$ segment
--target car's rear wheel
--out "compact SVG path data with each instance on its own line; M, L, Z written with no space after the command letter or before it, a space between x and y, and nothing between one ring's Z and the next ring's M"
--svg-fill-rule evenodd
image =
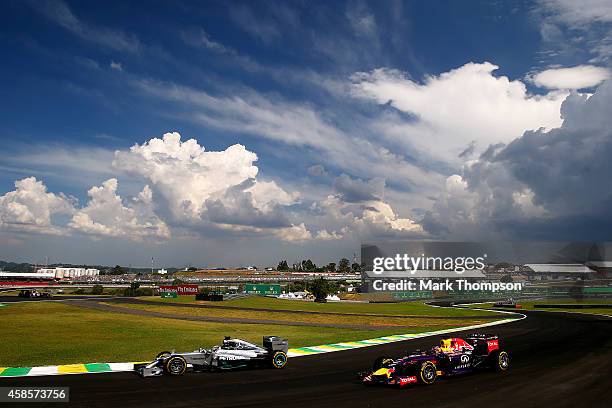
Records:
M437 369L434 363L430 361L425 361L421 366L419 370L418 377L420 383L428 385L432 384L436 381L437 375Z
M187 362L183 357L179 356L173 356L166 361L164 367L167 374L179 376L184 374L187 368Z
M286 365L287 361L287 355L285 352L281 351L277 351L273 354L272 359L272 366L279 369L284 367Z
M376 359L373 364L373 371L376 371L380 369L380 368L387 367L394 362L393 358L392 358L388 356L381 356Z

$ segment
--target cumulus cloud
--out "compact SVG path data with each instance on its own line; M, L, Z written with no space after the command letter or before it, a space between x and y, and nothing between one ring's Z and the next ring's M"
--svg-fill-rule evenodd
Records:
M344 238L350 234L364 238L385 237L421 237L426 235L421 226L417 221L399 216L389 203L384 201L385 181L381 179L362 180L343 174L335 179L334 184L335 193L313 203L311 210L314 215L313 222L318 221L324 228L318 231L315 236L319 239L328 240Z
M99 186L94 186L88 191L89 201L85 207L76 211L68 225L75 230L96 236L123 237L136 240L148 238L159 239L166 239L170 238L170 232L166 224L155 215L152 192L148 185L126 205L117 193L118 181L113 178L104 182Z
M0 228L22 231L58 235L63 235L67 233L65 229L54 225L52 217L56 215L70 214L74 211L73 202L62 194L57 195L47 191L47 187L33 176L15 182L15 190L11 191L0 197Z
M329 232L325 229L317 231L316 235L316 239L321 240L339 240L343 238L344 234L348 233L348 229L345 227L343 231L340 232L334 231Z
M535 85L546 88L553 89L578 89L594 87L609 78L610 72L605 68L589 65L579 65L579 66L564 68L556 68L550 69L537 73L529 78Z
M435 202L433 210L426 215L423 224L428 231L435 232L446 230L450 234L464 234L469 231L490 232L513 236L526 236L551 239L608 239L612 218L609 212L612 195L607 187L612 168L609 158L612 153L612 122L609 111L612 101L612 85L606 82L600 86L592 96L573 93L562 104L563 126L548 132L540 130L527 132L509 144L493 146L478 159L464 165L462 174L449 177L445 189Z
M301 224L279 229L274 233L277 237L284 241L293 242L299 242L311 240L313 238L311 233L306 227L304 223Z
M486 63L468 63L461 67L439 75L428 77L421 83L412 80L398 70L378 69L353 75L353 96L385 105L389 105L410 116L406 119L398 118L391 122L387 120L376 123L379 131L417 151L416 156L420 154L449 163L457 163L459 155L472 143L482 146L498 142L508 142L527 130L558 127L561 123L559 108L568 92L554 91L542 96L529 94L524 83L518 80L511 80L504 76L496 76L492 73L499 68L495 64Z
M179 133L167 133L160 139L155 137L141 145L135 145L128 151L117 151L113 163L116 168L130 172L147 180L163 198L174 223L187 227L218 226L223 229L247 230L253 232L275 234L284 239L291 240L305 239L311 235L303 225L293 225L285 209L299 200L299 194L286 192L274 181L257 179L258 169L254 164L258 156L241 145L233 145L222 151L208 152L193 139L182 141Z

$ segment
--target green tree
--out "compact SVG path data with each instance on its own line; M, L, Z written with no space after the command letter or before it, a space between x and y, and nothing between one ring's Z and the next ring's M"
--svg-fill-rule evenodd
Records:
M91 292L94 295L99 295L103 294L103 290L104 290L102 285L97 284L93 286Z
M326 268L328 272L334 273L336 270L336 263L335 263L332 262L328 264Z
M137 292L140 286L140 283L138 282L132 282L128 288L125 288L124 292L124 296L132 297L137 295Z
M325 302L326 298L330 291L330 286L328 281L320 277L312 282L310 286L310 291L315 297L315 302Z
M288 285L287 290L290 292L295 292L304 291L305 289L305 283L302 281L297 281L293 282L290 282Z
M282 260L278 263L277 270L278 271L289 271L289 267L287 262L286 260Z
M500 282L505 283L512 283L513 281L513 279L511 275L510 274L506 274L500 278Z
M342 273L348 273L350 270L350 262L348 259L344 258L342 258L339 263L338 266L338 271Z
M316 269L316 265L309 259L307 260L303 260L301 263L301 267L303 271L313 271Z
M185 282L179 278L175 278L172 282L172 285L177 285L184 284Z
M117 266L113 267L110 273L112 274L110 275L120 275L124 274L124 269L119 265L115 265Z

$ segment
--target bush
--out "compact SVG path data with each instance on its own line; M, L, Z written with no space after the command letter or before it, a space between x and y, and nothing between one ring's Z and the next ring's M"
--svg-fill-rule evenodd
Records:
M103 294L104 289L102 285L97 284L93 286L91 292L94 295L99 295Z
M130 285L130 287L124 289L123 296L130 297L137 296L137 293L140 286L140 283L136 282L132 282Z
M80 288L76 289L73 293L73 294L78 295L84 295L85 293L84 289Z
M135 296L153 296L153 289L151 288L140 288L135 291Z

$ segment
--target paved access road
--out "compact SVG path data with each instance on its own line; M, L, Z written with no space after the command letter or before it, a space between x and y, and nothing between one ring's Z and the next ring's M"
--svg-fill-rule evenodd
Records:
M71 406L80 407L375 407L495 407L612 407L612 319L587 315L545 312L527 312L527 319L485 330L500 335L511 354L512 364L510 371L502 374L486 373L440 380L431 386L418 386L403 390L365 387L355 382L354 373L369 368L376 357L382 355L398 356L407 349L430 348L438 338L426 338L360 349L291 359L284 370L271 369L214 373L189 374L183 377L164 377L144 379L129 373L17 378L0 380L0 386L71 386ZM67 406L62 404L48 404L52 407Z

